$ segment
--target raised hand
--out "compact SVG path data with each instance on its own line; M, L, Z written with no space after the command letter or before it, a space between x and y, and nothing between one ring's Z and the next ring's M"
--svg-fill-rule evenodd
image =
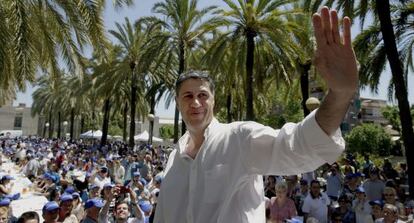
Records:
M343 34L342 39L339 30L339 25L337 12L335 10L331 10L327 7L323 7L320 13L315 13L313 16L313 23L317 46L314 61L315 66L327 84L330 91L342 94L351 94L355 93L358 85L358 74L356 58L352 47L351 38L351 21L347 16L343 20Z

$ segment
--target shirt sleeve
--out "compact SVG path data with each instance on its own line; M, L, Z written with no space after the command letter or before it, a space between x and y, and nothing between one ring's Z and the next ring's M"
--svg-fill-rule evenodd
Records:
M280 130L276 130L258 123L252 122L246 122L240 125L240 144L243 162L246 166L248 172L252 174L271 175L290 175L313 171L325 163L334 163L345 148L345 143L342 137L339 128L332 136L328 136L320 127L315 118L315 110L300 123L286 123Z

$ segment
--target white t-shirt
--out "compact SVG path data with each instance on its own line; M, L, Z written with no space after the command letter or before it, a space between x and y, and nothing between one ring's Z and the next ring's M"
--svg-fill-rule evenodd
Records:
M185 147L189 139L188 132L180 139L176 149L171 153L165 171L165 176L161 185L155 217L155 223L205 223L209 222L222 223L235 222L239 223L256 222L265 222L265 209L263 181L262 175L293 175L311 171L326 163L331 163L335 162L344 149L344 141L339 130L330 136L323 131L315 120L315 111L299 124L287 123L282 129L276 130L254 122L236 122L228 124L221 124L214 118L204 132L204 142L194 160L185 153Z
M302 210L304 213L308 213L308 217L312 217L316 219L321 223L327 223L328 221L328 205L330 204L330 200L326 194L322 192L321 191L321 196L320 196L316 198L312 198L311 194L309 193L307 197L305 199L303 203Z

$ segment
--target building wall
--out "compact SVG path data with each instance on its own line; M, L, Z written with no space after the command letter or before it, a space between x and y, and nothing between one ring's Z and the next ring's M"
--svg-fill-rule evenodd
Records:
M387 106L387 104L385 100L376 99L362 98L361 99L361 111L360 115L361 119L361 122L366 123L374 123L384 125L388 124L388 120L385 119L382 114L381 109Z
M12 102L7 102L4 106L0 107L0 130L22 130L24 136L33 135L39 135L39 130L38 126L39 122L39 116L31 117L31 108L26 106L25 104L20 104L17 106L12 106Z

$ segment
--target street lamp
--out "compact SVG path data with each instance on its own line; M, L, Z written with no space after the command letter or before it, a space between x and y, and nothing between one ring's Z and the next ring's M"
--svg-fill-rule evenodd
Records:
M66 139L66 128L68 124L68 122L66 121L63 122L64 132L63 131L64 135L63 133L64 139Z
M306 101L305 103L307 108L309 111L313 111L314 110L320 106L320 102L319 99L318 99L314 97L309 97Z
M46 129L48 129L50 125L47 121L45 124L45 125L43 133L43 137L46 138Z
M153 128L155 116L153 114L149 114L147 118L148 118L149 122L149 133L148 144L151 145L152 145L153 132Z

